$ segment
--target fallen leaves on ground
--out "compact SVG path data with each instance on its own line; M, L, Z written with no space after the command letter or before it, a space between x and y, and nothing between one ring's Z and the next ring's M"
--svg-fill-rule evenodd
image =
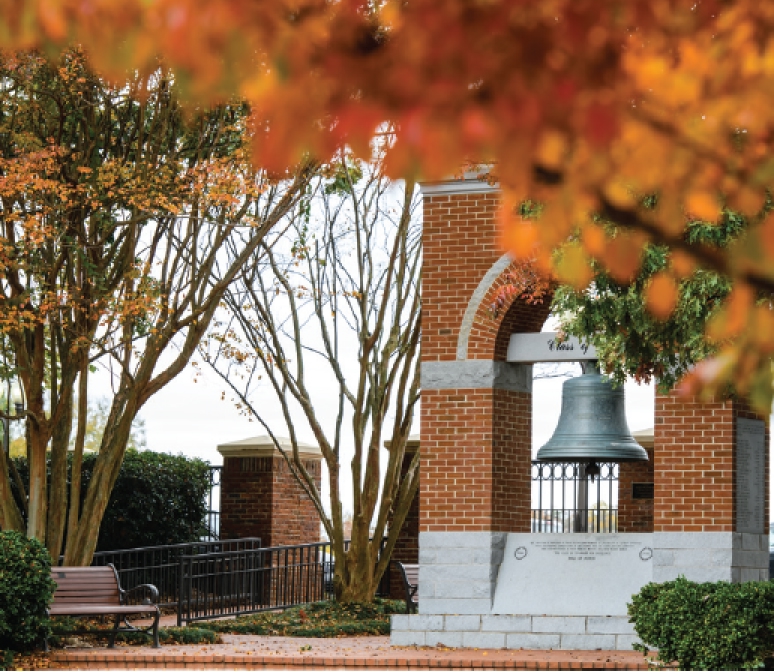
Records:
M363 635L385 635L390 633L390 616L395 613L405 613L405 602L397 600L386 600L377 598L373 603L342 604L332 601L320 602L288 609L282 612L260 613L225 621L199 622L196 627L222 633L306 637L345 637Z

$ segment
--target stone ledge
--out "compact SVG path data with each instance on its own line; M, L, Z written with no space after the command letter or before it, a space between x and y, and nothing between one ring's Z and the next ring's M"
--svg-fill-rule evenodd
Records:
M581 617L512 615L458 614L439 615L422 614L414 615L393 615L391 644L402 645L524 649L631 650L633 643L638 641L632 626L625 617L585 616Z

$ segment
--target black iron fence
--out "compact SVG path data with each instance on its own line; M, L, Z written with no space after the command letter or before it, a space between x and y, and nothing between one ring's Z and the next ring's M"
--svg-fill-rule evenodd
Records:
M219 539L220 535L220 514L222 466L209 466L209 487L206 499L207 510L206 513L206 522L208 533L207 538L203 541L215 541Z
M180 571L182 557L194 557L220 552L237 552L260 548L262 541L258 538L245 538L236 540L208 541L100 552L94 554L92 565L97 566L113 564L118 572L122 588L128 590L138 585L151 583L159 589L159 604L163 606L173 606L179 602Z
M329 559L327 542L303 545L260 549L247 549L186 556L181 557L180 587L179 592L181 597L178 613L178 625L193 621L225 616L251 613L323 600L331 596L332 565Z
M618 463L599 463L599 473L592 475L588 474L586 465L574 463L545 463L532 461L532 504L531 531L539 533L570 533L574 532L613 533L618 531L618 513L617 508L619 467Z
M328 541L291 546L235 550L186 556L181 557L178 615L178 625L195 621L227 616L233 616L289 607L333 598L334 565ZM377 591L378 595L389 596L389 572L385 572Z

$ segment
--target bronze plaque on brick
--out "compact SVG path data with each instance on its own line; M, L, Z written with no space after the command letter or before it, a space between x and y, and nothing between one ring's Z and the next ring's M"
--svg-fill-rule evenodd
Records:
M632 499L654 499L654 483L632 483Z

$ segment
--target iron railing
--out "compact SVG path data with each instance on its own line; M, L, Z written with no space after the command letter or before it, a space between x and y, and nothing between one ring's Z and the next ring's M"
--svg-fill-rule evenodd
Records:
M170 545L108 551L95 553L92 563L93 567L113 564L118 572L122 588L127 591L138 585L149 583L155 585L159 591L159 605L164 606L173 606L179 602L179 593L181 558L216 552L236 552L259 548L262 542L258 537L233 540L196 542Z
M178 613L178 625L193 621L225 616L250 613L322 600L329 596L326 583L326 569L330 572L331 565L326 555L327 543L317 543L294 546L219 552L181 557L180 587L179 592L181 597Z
M178 615L178 625L195 621L227 616L233 616L289 607L333 598L334 565L328 541L291 546L234 550L186 556L181 557ZM389 572L385 572L377 590L377 595L389 595Z
M547 463L532 461L532 502L531 531L539 533L570 533L574 532L613 533L618 530L618 516L617 505L619 471L617 463L599 463L600 473L592 477L586 474L586 465L574 463Z
M206 516L206 522L208 533L207 537L202 541L217 541L220 537L220 514L222 466L209 466L209 488L206 497L206 503L207 507Z

